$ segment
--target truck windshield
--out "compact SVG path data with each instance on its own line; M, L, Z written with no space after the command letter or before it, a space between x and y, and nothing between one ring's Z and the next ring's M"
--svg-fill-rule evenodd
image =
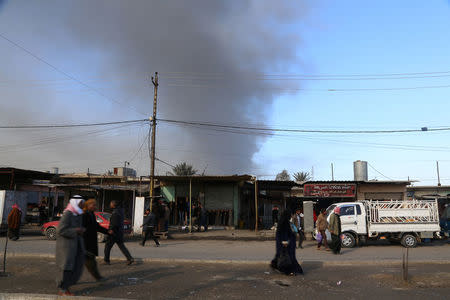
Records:
M334 205L329 206L326 211L326 216L328 217L337 205L336 204L332 204Z

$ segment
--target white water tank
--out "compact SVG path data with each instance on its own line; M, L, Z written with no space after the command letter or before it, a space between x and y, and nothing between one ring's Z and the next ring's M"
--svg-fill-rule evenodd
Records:
M354 173L354 180L357 181L368 181L368 169L367 165L368 165L366 161L365 161L358 160L353 163Z

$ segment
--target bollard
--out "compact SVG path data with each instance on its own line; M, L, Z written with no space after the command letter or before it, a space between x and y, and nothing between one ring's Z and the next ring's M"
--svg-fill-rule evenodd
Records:
M6 277L10 275L7 273L6 272L6 256L7 252L8 238L8 234L6 234L6 238L4 251L3 260L3 270L0 274L0 277Z
M402 276L404 281L408 281L408 268L409 252L409 248L406 248L406 255L404 251L403 253L402 270Z

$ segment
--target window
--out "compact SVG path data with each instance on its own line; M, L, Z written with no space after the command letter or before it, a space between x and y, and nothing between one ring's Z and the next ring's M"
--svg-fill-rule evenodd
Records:
M340 214L341 216L348 215L354 215L355 211L355 209L353 205L351 206L342 206L340 209Z
M357 215L361 215L361 209L360 205L356 205Z
M329 206L327 210L326 211L326 216L328 216L332 213L334 209L334 208L338 205L334 204L330 206Z

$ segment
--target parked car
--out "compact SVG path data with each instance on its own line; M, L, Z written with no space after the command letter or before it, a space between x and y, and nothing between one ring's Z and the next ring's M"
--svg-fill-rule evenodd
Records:
M42 234L46 236L49 240L56 240L56 228L58 225L59 221L52 221L50 222L44 223L41 229ZM111 215L110 213L102 212L95 212L95 214L97 221L100 225L101 226L107 229L109 226L109 222ZM130 234L132 229L131 227L131 223L129 220L125 220L124 223L124 233L126 234ZM98 239L101 243L105 241L105 235L99 232L98 235Z

